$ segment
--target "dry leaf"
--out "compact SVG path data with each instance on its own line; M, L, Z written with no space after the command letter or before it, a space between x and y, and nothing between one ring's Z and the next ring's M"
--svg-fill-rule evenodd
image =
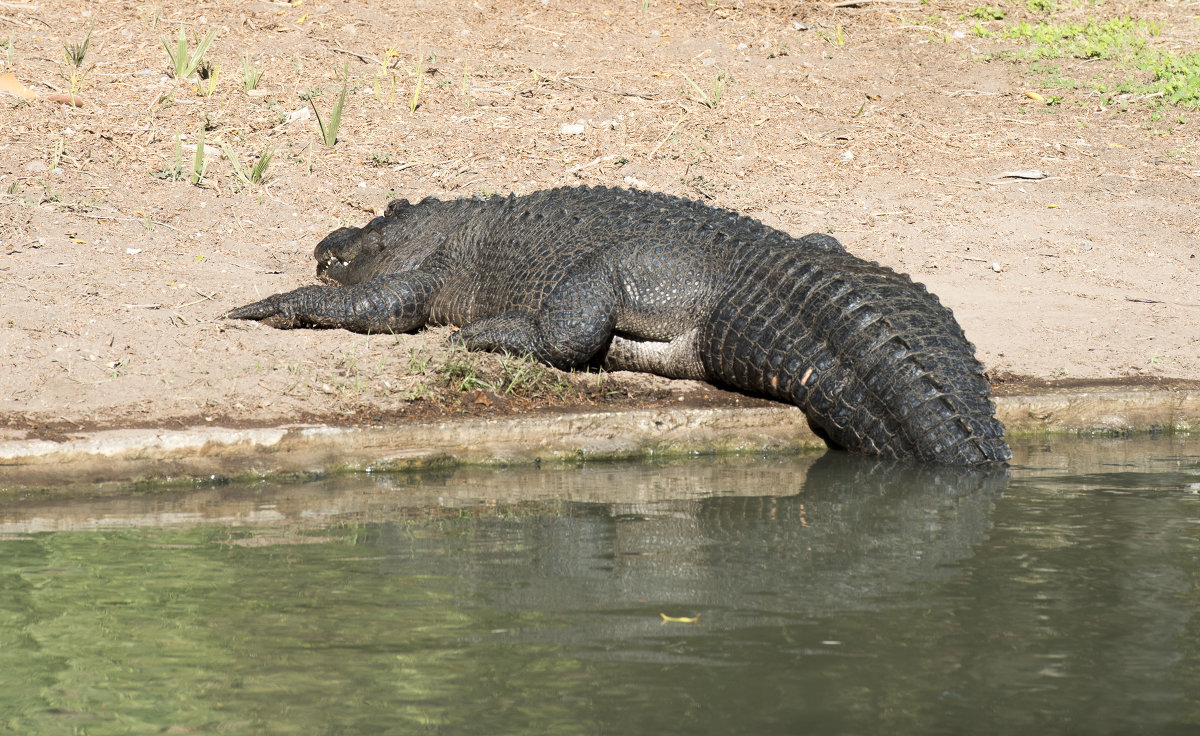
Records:
M36 97L36 93L26 87L18 81L13 72L6 72L0 76L0 94L8 94L19 98L30 99Z

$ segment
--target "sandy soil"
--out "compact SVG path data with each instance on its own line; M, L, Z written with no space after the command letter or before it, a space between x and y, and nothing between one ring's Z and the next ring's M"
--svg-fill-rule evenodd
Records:
M864 4L744 2L512 2L508 0L146 3L0 2L0 66L40 95L69 90L63 41L79 41L95 19L76 107L0 96L0 431L18 437L31 429L399 416L448 411L487 412L614 402L737 400L703 385L629 376L538 376L539 383L503 390L514 369L497 357L469 358L444 350L446 332L370 337L337 331L281 331L220 318L231 307L314 280L313 245L333 227L364 222L393 198L523 192L565 184L644 186L733 208L793 233L833 231L852 251L914 275L953 308L991 372L1044 378L1200 378L1200 213L1199 112L1164 106L1152 120L1151 99L1106 106L1087 80L1128 74L1109 62L1062 60L1059 75L1084 81L1077 89L1049 90L1027 64L987 57L1014 44L971 35L970 3L939 0ZM220 65L214 94L200 95L196 81L172 79L161 38L174 38L183 22L189 33L218 29L206 58ZM1087 6L1105 18L1126 13L1162 23L1164 49L1200 47L1195 4L1171 1ZM320 88L315 106L326 116L338 96L346 67L351 81L337 145L324 146L301 93ZM275 151L266 185L239 184L219 144L235 150L244 167L269 144ZM171 168L180 135L186 174L204 125L207 168L200 185L155 175ZM241 89L243 58L264 69L258 90ZM1021 3L993 27L1033 18ZM714 108L702 101L722 73L725 87ZM1038 181L1004 176L1031 168L1051 175ZM1026 92L1063 95L1056 106L1037 103Z

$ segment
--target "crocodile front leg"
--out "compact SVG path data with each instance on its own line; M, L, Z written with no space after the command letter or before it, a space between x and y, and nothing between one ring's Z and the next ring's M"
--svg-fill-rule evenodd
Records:
M274 295L260 301L231 310L226 316L230 318L256 320L273 327L285 329L307 327L342 328L362 333L407 332L423 326L429 317L429 305L442 280L435 275L419 271L410 271L349 286L309 286Z

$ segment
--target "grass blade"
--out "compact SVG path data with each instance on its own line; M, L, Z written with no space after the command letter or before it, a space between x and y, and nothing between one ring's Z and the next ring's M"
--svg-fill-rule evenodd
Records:
M208 47L214 39L217 31L215 28L212 28L198 46L194 55L188 58L188 64L184 76L190 76L197 68L201 62Z
M193 163L192 175L191 180L194 185L199 185L203 178L205 169L204 154L205 145L204 140L204 128L202 124L198 131L196 152Z
M266 172L274 153L273 147L268 146L260 156L250 173L250 183L257 184L265 180L266 176Z

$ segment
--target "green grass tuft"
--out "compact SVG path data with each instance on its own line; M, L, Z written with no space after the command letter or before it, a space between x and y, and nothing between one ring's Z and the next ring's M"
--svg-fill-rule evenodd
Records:
M206 168L206 164L204 156L205 146L205 133L203 125L198 128L197 142L197 146L193 162L191 177L191 181L194 185L198 185L202 182Z
M266 178L266 173L275 150L270 145L260 154L258 160L248 172L242 165L235 150L227 144L221 143L222 149L232 168L235 176L242 183L248 185L256 185L262 183Z
M993 20L1000 20L1004 19L1006 15L1005 11L999 8L991 6L982 6L976 8L971 11L970 16L986 21Z
M317 118L322 141L327 147L332 147L336 144L349 83L348 64L347 62L344 68L344 84L338 100L330 114L328 124L323 120L312 98L316 95L310 94L307 98Z
M409 105L410 115L415 113L419 103L419 98L423 83L424 67L424 53L419 48L419 58L416 73L416 82L411 96Z
M197 71L199 78L199 82L197 86L197 90L202 97L211 97L215 91L219 75L219 65L205 61L199 65Z
M242 86L244 91L250 91L256 89L261 79L263 72L262 68L256 65L251 64L248 57L244 57L242 61Z
M978 36L1003 38L1026 42L1028 47L1014 56L1019 59L1051 59L1068 57L1114 61L1122 67L1147 73L1141 80L1131 75L1118 84L1095 83L1095 88L1104 93L1129 93L1162 100L1180 106L1200 110L1200 50L1182 54L1156 48L1151 41L1162 32L1157 23L1120 17L1107 20L1090 19L1080 22L1030 24L1024 21L997 33L978 26L973 30ZM1075 81L1059 78L1060 86L1074 86Z
M185 78L191 76L197 69L201 63L205 53L217 33L216 29L210 29L204 39L200 40L194 53L189 52L187 37L182 23L174 50L166 38L161 40L171 60L174 73L176 78Z
M86 34L81 42L77 44L71 43L64 41L64 48L68 61L77 68L82 67L89 45L91 36L95 26L94 17Z

